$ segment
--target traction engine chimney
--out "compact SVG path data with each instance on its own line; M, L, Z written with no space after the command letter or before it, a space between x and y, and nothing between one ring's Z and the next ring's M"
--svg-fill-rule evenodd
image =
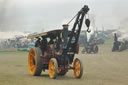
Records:
M68 26L70 25L65 24L61 26L63 26L63 35L64 43L64 47L68 46L67 45L68 39Z

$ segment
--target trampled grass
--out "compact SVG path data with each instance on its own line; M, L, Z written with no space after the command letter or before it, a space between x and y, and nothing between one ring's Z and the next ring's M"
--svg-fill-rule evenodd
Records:
M48 71L44 72L42 72L42 75L37 77L35 76L31 76L28 71L27 58L28 52L0 52L0 85L128 85L128 50L126 50L122 52L111 52L111 48L112 44L111 41L108 45L108 43L104 45L100 45L99 53L97 54L81 54L81 52L77 55L75 56L81 59L83 63L84 69L83 77L80 79L76 79L73 74L73 71L69 71L65 76L58 76L57 79L50 79L48 75Z

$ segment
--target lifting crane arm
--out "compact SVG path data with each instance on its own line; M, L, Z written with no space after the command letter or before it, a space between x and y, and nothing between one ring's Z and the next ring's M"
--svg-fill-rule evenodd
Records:
M88 13L89 9L87 5L83 5L85 6L77 13L76 19L71 32L69 39L65 48L63 52L64 55L66 55L69 49L72 45L73 44L73 46L76 46L78 42L81 29L84 18L87 13ZM90 22L87 18L85 21L86 26L89 28ZM72 43L72 42L73 42L74 43Z

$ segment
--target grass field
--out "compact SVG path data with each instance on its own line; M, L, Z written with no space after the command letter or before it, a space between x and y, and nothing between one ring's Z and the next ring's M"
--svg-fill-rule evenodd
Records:
M27 60L27 58L28 52L0 52L0 85L128 85L128 50L126 50L122 52L111 52L111 47L112 43L109 41L104 45L100 45L99 53L97 54L83 54L79 53L79 54L75 56L78 57L82 60L84 68L84 73L82 78L80 79L76 79L73 74L73 71L69 71L65 76L58 76L57 79L50 79L48 75L48 71L44 72L42 72L42 75L38 77L34 76L31 76L28 71Z

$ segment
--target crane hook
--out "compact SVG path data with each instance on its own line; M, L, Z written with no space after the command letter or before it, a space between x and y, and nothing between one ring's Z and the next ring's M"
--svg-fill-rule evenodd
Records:
M87 30L87 32L90 33L91 31L91 29L90 31L88 27Z
M89 29L90 25L90 21L91 20L87 19L86 18L85 23L87 27L87 32L90 33L92 31L90 30Z

